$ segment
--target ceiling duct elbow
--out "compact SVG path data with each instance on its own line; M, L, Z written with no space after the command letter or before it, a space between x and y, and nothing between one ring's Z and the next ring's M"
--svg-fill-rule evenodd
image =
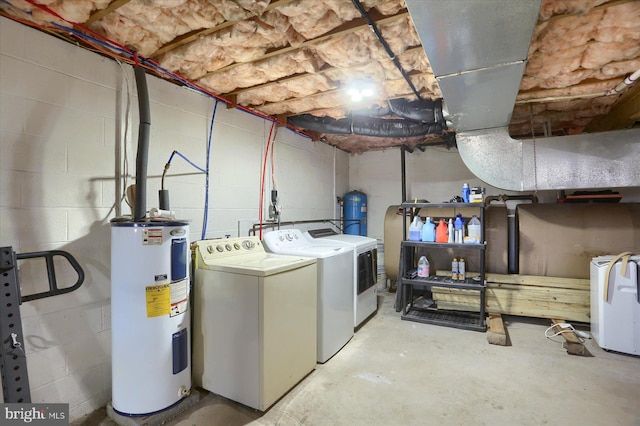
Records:
M524 140L515 140L510 137L507 127L457 133L457 145L461 158L469 170L489 185L505 190L522 191L624 187L631 186L640 186L640 150L637 145L640 138L640 130L628 130Z

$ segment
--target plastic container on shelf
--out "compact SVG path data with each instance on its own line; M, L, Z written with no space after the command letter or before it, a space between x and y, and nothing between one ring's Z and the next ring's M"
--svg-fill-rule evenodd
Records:
M470 189L468 183L464 183L462 189L461 193L462 197L464 203L469 203L470 201Z
M409 237L408 237L410 241L421 241L422 235L421 237L423 224L419 215L416 215L410 225L409 230Z
M434 242L435 240L435 225L431 219L430 217L427 217L424 224L423 223L422 232L422 241L427 242Z
M481 243L481 223L477 216L473 215L469 222L467 227L468 229L468 238L465 238L464 241L466 243Z
M466 267L464 258L460 258L458 262L458 280L465 280L466 276Z
M429 276L430 275L429 268L429 263L426 257L424 255L419 258L417 272L418 277L425 278Z
M452 280L457 280L458 278L458 270L459 264L458 259L454 257L452 261Z
M439 223L436 229L436 242L441 243L447 243L448 239L448 234L447 225L444 219L440 219Z
M464 221L462 218L461 214L458 214L454 222L454 242L457 243L463 243L464 235Z
M455 239L454 234L455 233L454 228L453 222L452 218L449 218L448 225L448 229L447 227L448 233L448 243L454 243Z

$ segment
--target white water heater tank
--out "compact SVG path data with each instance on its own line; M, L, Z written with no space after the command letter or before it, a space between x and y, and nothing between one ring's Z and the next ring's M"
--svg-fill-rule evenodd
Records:
M151 221L139 222L127 221L121 222L113 221L111 228L111 315L112 337L112 406L118 414L134 416L156 413L172 406L188 395L191 388L189 289L189 260L188 223L181 221L162 222Z

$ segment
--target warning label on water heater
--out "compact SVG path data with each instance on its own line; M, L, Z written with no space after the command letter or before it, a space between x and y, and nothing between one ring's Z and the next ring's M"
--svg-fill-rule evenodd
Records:
M163 238L162 233L162 228L144 228L142 231L142 245L162 245Z
M166 315L170 314L171 310L171 290L169 284L162 284L158 285L146 286L146 304L147 316L148 318Z
M170 316L172 317L183 313L187 311L188 306L187 299L188 294L187 289L187 280L186 279L170 284L171 290L171 303Z

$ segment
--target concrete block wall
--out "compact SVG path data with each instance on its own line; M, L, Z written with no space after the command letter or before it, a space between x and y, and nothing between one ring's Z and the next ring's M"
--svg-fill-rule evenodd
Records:
M131 214L130 208L122 198L125 187L135 182L135 163L138 129L138 106L132 69L0 16L0 246L12 246L17 253L58 249L70 252L82 266L86 275L84 285L76 292L21 304L23 331L33 402L69 402L71 420L104 406L111 398L110 220L118 213ZM271 123L219 103L216 112L211 143L209 205L206 238L238 235L239 222L257 223L262 159ZM275 181L283 208L282 220L302 220L337 217L335 197L349 191L349 155L323 144L314 142L281 127L274 142ZM177 150L200 167L205 167L207 142L215 101L156 77L147 76L151 105L151 132L148 167L147 208L157 207L162 171L173 150ZM205 194L204 175L175 155L164 183L170 193L171 208L179 219L190 219L190 240L201 239ZM46 290L46 273L43 260L20 261L20 278L23 295ZM75 282L75 273L63 262L56 262L59 284ZM266 201L273 183L267 169Z

